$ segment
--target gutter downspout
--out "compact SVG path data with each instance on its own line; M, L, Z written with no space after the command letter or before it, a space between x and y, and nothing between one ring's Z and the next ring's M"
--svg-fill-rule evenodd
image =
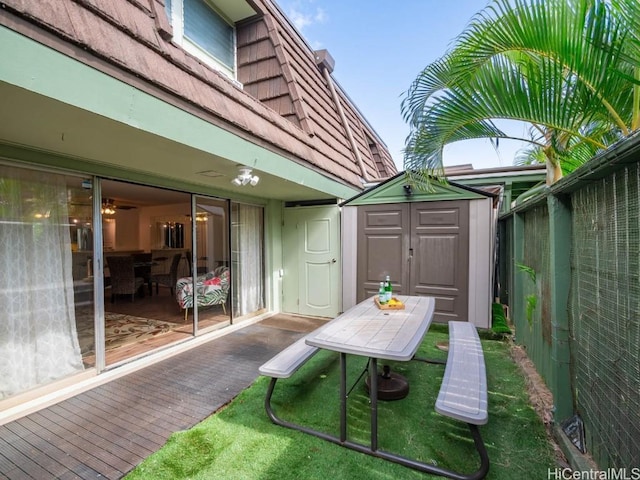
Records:
M332 79L330 74L333 69L333 60L326 50L314 51L316 62L323 74L325 80L328 86L335 104L352 149L361 172L364 183L370 183L374 180L368 176L358 148L354 138Z

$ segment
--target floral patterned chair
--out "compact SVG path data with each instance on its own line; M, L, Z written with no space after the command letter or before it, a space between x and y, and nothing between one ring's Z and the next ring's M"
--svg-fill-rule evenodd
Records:
M196 294L199 307L215 305L221 305L226 315L226 303L230 285L229 270L227 266L221 266L210 272L196 277ZM187 321L188 309L193 307L193 286L192 277L183 277L177 280L176 287L176 298L180 308L185 310L185 322Z

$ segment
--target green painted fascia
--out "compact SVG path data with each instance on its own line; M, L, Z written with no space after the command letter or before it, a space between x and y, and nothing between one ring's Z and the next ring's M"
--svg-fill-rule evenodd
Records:
M349 198L358 193L357 189L330 178L317 171L295 162L272 151L253 143L134 87L5 27L0 25L0 82L5 82L127 125L218 156L235 163L249 166L298 184L305 185L339 198Z
M351 206L392 203L417 202L452 200L470 200L487 198L481 194L450 184L432 184L432 191L426 192L414 190L411 196L406 196L404 188L406 181L404 174L397 175L397 177L375 187L351 200L349 200L343 204Z
M503 215L509 212L511 208L511 201L517 198L524 193L538 186L546 184L546 176L543 174L525 174L521 175L514 175L498 177L472 178L455 179L456 183L473 187L479 187L493 185L502 185L504 190L504 200L502 205L500 214Z
M490 176L478 178L458 178L454 180L457 183L472 186L494 185L499 184L506 184L515 185L522 184L524 185L535 184L546 181L546 174L522 174L520 175L514 175L490 177Z
M93 175L105 178L124 180L145 185L150 185L180 191L209 196L224 198L229 198L234 201L263 205L267 200L260 197L255 197L225 190L220 190L207 186L181 181L171 178L134 171L113 166L90 162L86 160L62 155L55 153L32 149L21 146L0 143L0 160L5 159L57 170L64 171L77 175Z

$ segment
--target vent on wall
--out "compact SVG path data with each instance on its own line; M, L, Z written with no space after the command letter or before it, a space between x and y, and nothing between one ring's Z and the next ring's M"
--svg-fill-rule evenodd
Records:
M323 50L318 50L314 52L316 64L320 67L321 70L324 69L328 70L329 74L333 72L335 65L335 61L326 49L321 49Z
M333 198L331 199L305 200L297 201L291 201L285 202L285 208L297 207L312 206L316 206L335 205L338 203L338 199Z

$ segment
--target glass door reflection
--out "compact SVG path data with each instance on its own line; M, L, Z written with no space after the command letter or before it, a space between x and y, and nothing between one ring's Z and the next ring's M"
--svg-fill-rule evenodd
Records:
M231 318L229 304L231 280L229 265L229 209L227 201L211 198L195 196L195 221L192 226L194 230L193 254L190 260L192 277L177 284L177 296L186 316L194 315L194 328L198 334L229 325Z

